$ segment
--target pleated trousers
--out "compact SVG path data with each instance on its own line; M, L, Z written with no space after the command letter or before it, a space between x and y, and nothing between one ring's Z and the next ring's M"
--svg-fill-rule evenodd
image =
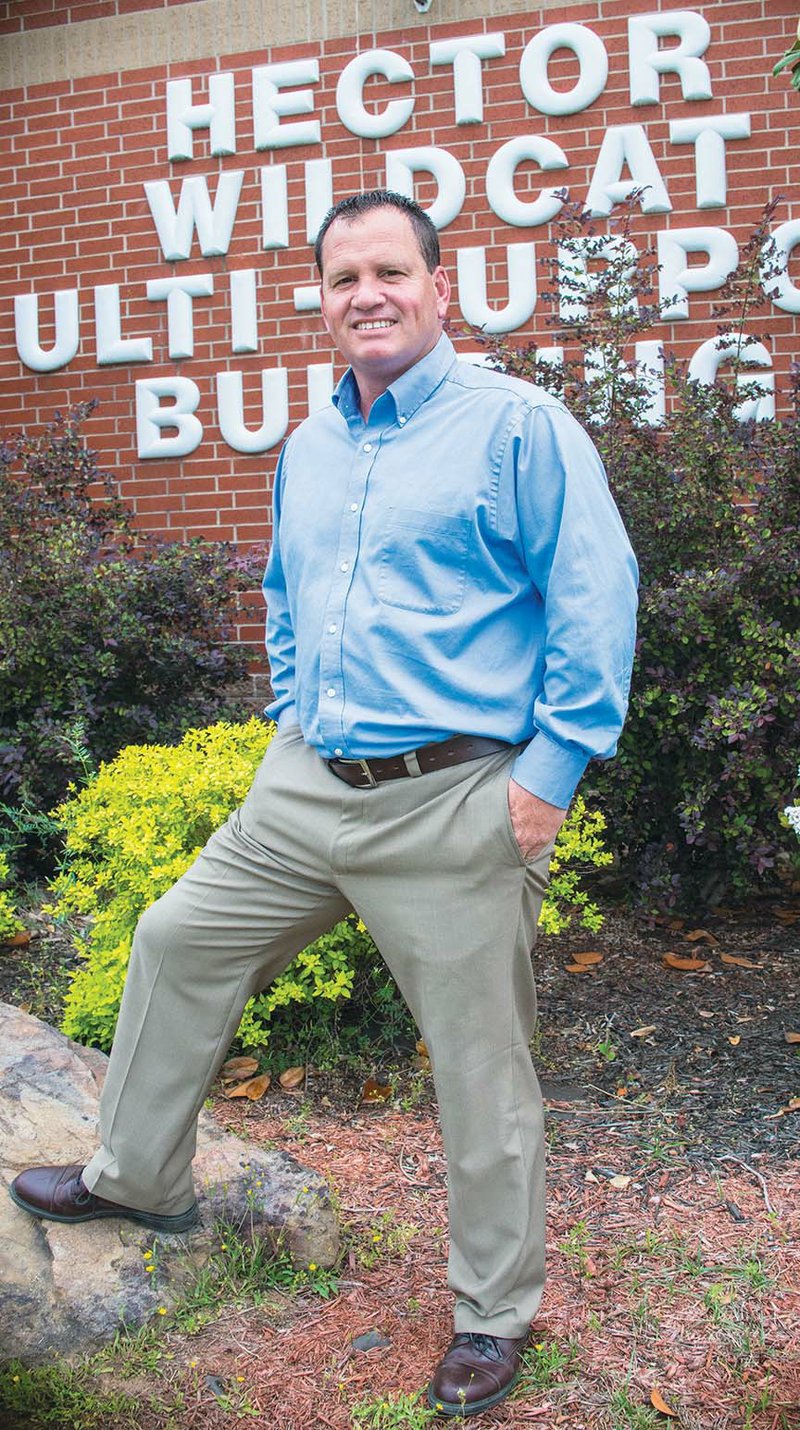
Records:
M455 1296L455 1329L505 1336L522 1335L538 1308L544 1280L544 1147L541 1097L529 1050L537 1011L531 958L551 850L526 865L515 839L508 809L507 786L515 748L438 771L355 790L339 780L293 726L274 735L245 800L173 888L147 910L138 925L100 1110L101 1145L83 1175L89 1189L120 1203L175 1214L191 1205L197 1116L235 1035L245 1003L283 971L294 955L354 908L366 924L410 1008L430 1052L448 1169L449 1248L448 1279Z

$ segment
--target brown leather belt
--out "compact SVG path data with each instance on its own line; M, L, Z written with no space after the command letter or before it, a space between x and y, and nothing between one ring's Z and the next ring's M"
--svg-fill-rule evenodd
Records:
M406 777L410 777L453 766L493 753L511 748L510 743L489 738L458 735L443 741L428 744L406 753L384 758L351 760L347 759L333 759L326 762L336 776L354 788L376 787L379 783Z

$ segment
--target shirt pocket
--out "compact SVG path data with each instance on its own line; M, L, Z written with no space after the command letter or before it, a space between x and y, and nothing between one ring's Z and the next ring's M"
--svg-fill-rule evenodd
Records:
M463 603L472 529L469 519L413 508L393 507L388 510L387 526L382 546L378 587L379 601L390 606L427 614L449 614L458 611Z

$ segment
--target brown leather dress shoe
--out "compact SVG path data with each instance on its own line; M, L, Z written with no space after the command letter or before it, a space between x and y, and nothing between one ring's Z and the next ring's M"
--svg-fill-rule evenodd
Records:
M37 1217L65 1223L81 1223L100 1218L120 1217L135 1221L158 1232L181 1233L191 1228L198 1219L197 1204L193 1204L187 1211L177 1215L163 1215L124 1206L102 1198L88 1191L81 1178L83 1168L80 1164L63 1166L42 1166L31 1168L19 1174L9 1187L10 1198L20 1207Z
M520 1356L528 1340L528 1334L515 1338L505 1338L476 1333L460 1333L455 1336L438 1366L428 1389L428 1402L441 1416L466 1417L479 1414L499 1403L510 1392L521 1374Z

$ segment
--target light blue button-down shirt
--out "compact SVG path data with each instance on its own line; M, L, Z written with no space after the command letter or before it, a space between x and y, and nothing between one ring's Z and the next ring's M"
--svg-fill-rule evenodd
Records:
M526 382L460 361L444 334L435 348L376 399L365 424L353 375L346 372L328 408L309 417L285 443L275 478L273 542L264 582L273 701L266 710L282 725L299 723L305 740L325 758L387 757L460 732L527 744L513 765L513 778L554 806L566 807L590 758L613 755L625 712L633 653L637 571L634 558L594 445L559 401Z

